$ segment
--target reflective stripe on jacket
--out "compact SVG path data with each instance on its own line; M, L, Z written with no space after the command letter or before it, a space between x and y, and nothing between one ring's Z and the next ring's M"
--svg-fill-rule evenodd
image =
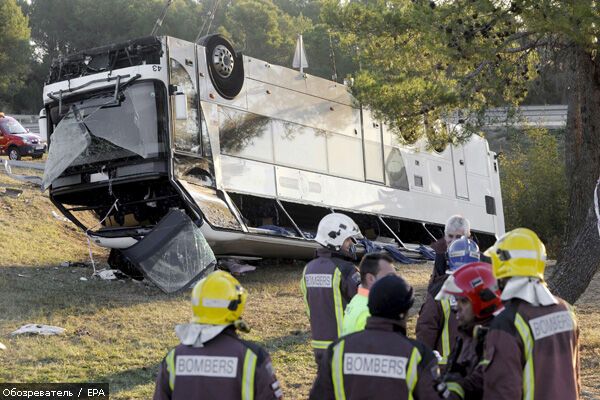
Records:
M370 317L364 330L345 336L334 342L328 349L327 354L321 364L309 398L313 400L325 400L386 399L435 399L439 397L434 389L434 380L438 378L437 362L431 351L422 344L405 336L404 326L398 321L374 317Z
M484 376L484 400L506 400L511 399L536 400L549 399L572 400L578 399L580 390L579 375L579 331L575 316L569 304L561 300L555 305L537 307L518 299L513 299L505 304L505 310L496 317L490 326L490 330L486 338L483 364Z
M458 334L458 323L456 317L456 312L450 300L446 299L441 301L436 301L431 294L427 293L425 302L421 308L417 321L416 328L416 338L420 341L434 350L438 351L442 357L441 365L445 365L448 357L456 341Z
M303 272L300 285L310 322L313 348L324 350L341 335L343 327L343 316L345 307L356 294L360 280L360 276L355 265L341 258L327 249L322 248L317 251L317 258L308 263Z
M458 398L466 400L481 400L483 393L483 368L480 364L483 357L483 347L486 331L494 317L482 321L474 322L464 327L458 327L459 335L457 338L457 345L453 348L452 353L448 358L453 359L458 346L458 339L462 341L460 354L456 358L455 364L446 368L451 368L450 373L450 378L448 384L448 389ZM479 331L475 337L475 325L481 326Z
M154 400L177 400L201 398L230 400L270 400L282 398L280 385L275 376L268 353L259 346L239 339L231 327L213 339L208 342L202 347L196 347L180 345L170 351L161 364L157 379Z

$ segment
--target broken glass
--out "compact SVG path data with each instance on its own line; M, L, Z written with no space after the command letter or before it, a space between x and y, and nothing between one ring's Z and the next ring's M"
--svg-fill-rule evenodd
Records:
M128 87L118 97L116 103L113 98L107 97L95 100L105 101L103 105L85 117L85 123L92 135L106 140L117 146L146 158L158 155L157 130L156 95L154 91L154 82L141 82Z
M216 260L213 252L200 230L194 223L183 211L175 209L169 212L155 227L151 232L135 245L122 251L129 260L140 267L145 276L162 290L167 293L172 293L187 287L215 269Z
M114 97L114 90L108 90L71 103L64 102L60 107L58 104L50 108L50 113L53 123L60 121L52 134L43 186L43 191L70 166L85 165L138 156L146 158L159 156L163 149L158 129L163 125L163 117L160 112L159 100L164 96L164 91L159 84L151 82L137 82L128 87ZM69 110L65 116L61 114L63 110Z
M91 143L91 138L83 123L81 115L76 107L72 106L70 110L64 118L59 123L52 135L52 144L49 148L48 157L42 180L42 190L45 191L52 183L57 178L82 154Z

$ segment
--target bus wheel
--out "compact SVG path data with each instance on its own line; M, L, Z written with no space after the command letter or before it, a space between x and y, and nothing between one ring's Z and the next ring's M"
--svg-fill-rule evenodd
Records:
M244 80L244 73L243 58L241 54L237 54L229 41L220 35L210 35L201 39L200 44L206 47L206 57L211 80L219 95L227 99L232 99L239 94L242 88Z

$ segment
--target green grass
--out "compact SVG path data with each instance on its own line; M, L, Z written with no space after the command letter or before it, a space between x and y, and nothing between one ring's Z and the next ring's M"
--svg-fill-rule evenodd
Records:
M178 323L186 322L190 319L189 293L166 295L154 287L130 281L104 281L91 279L91 267L58 267L64 261L88 261L86 237L69 224L57 221L51 215L52 206L47 198L38 191L15 182L0 173L0 185L25 189L23 195L16 199L0 198L0 221L4 240L0 252L0 340L8 349L0 352L0 381L27 382L110 382L112 399L144 399L152 396L158 364L169 348L177 344L173 328ZM298 285L303 263L285 264L266 262L255 272L239 279L249 292L245 318L253 330L244 337L264 345L271 355L287 399L306 399L314 378L315 368L309 341L309 327ZM577 305L582 331L582 375L587 398L600 395L600 334L597 328L600 324L600 283L597 278ZM400 266L400 271L415 288L418 300L409 323L409 332L414 332L415 313L420 306L432 265ZM27 323L40 323L60 326L66 329L65 335L46 337L10 337L10 332ZM105 263L106 252L95 247L95 259ZM8 214L2 207L11 208Z
M17 198L0 196L0 225L3 239L0 248L0 265L21 266L42 266L59 264L64 261L71 261L76 262L89 261L86 238L82 231L72 223L60 221L54 218L52 214L53 209L58 213L49 200L47 192L42 193L38 187L15 180L4 174L4 167L0 165L0 187L5 187L19 189L24 192ZM20 168L13 168L13 174L40 175L41 171L27 170ZM108 254L105 249L93 247L94 256L104 257Z

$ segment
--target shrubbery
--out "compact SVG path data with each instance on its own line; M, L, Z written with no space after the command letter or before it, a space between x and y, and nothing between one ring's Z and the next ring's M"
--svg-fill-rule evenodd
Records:
M535 231L545 243L550 257L556 257L561 245L561 241L566 227L568 195L565 171L564 154L561 142L555 134L543 129L532 129L524 131L510 133L511 148L505 153L500 155L500 162L501 184L506 226L507 231L517 227L526 227Z

